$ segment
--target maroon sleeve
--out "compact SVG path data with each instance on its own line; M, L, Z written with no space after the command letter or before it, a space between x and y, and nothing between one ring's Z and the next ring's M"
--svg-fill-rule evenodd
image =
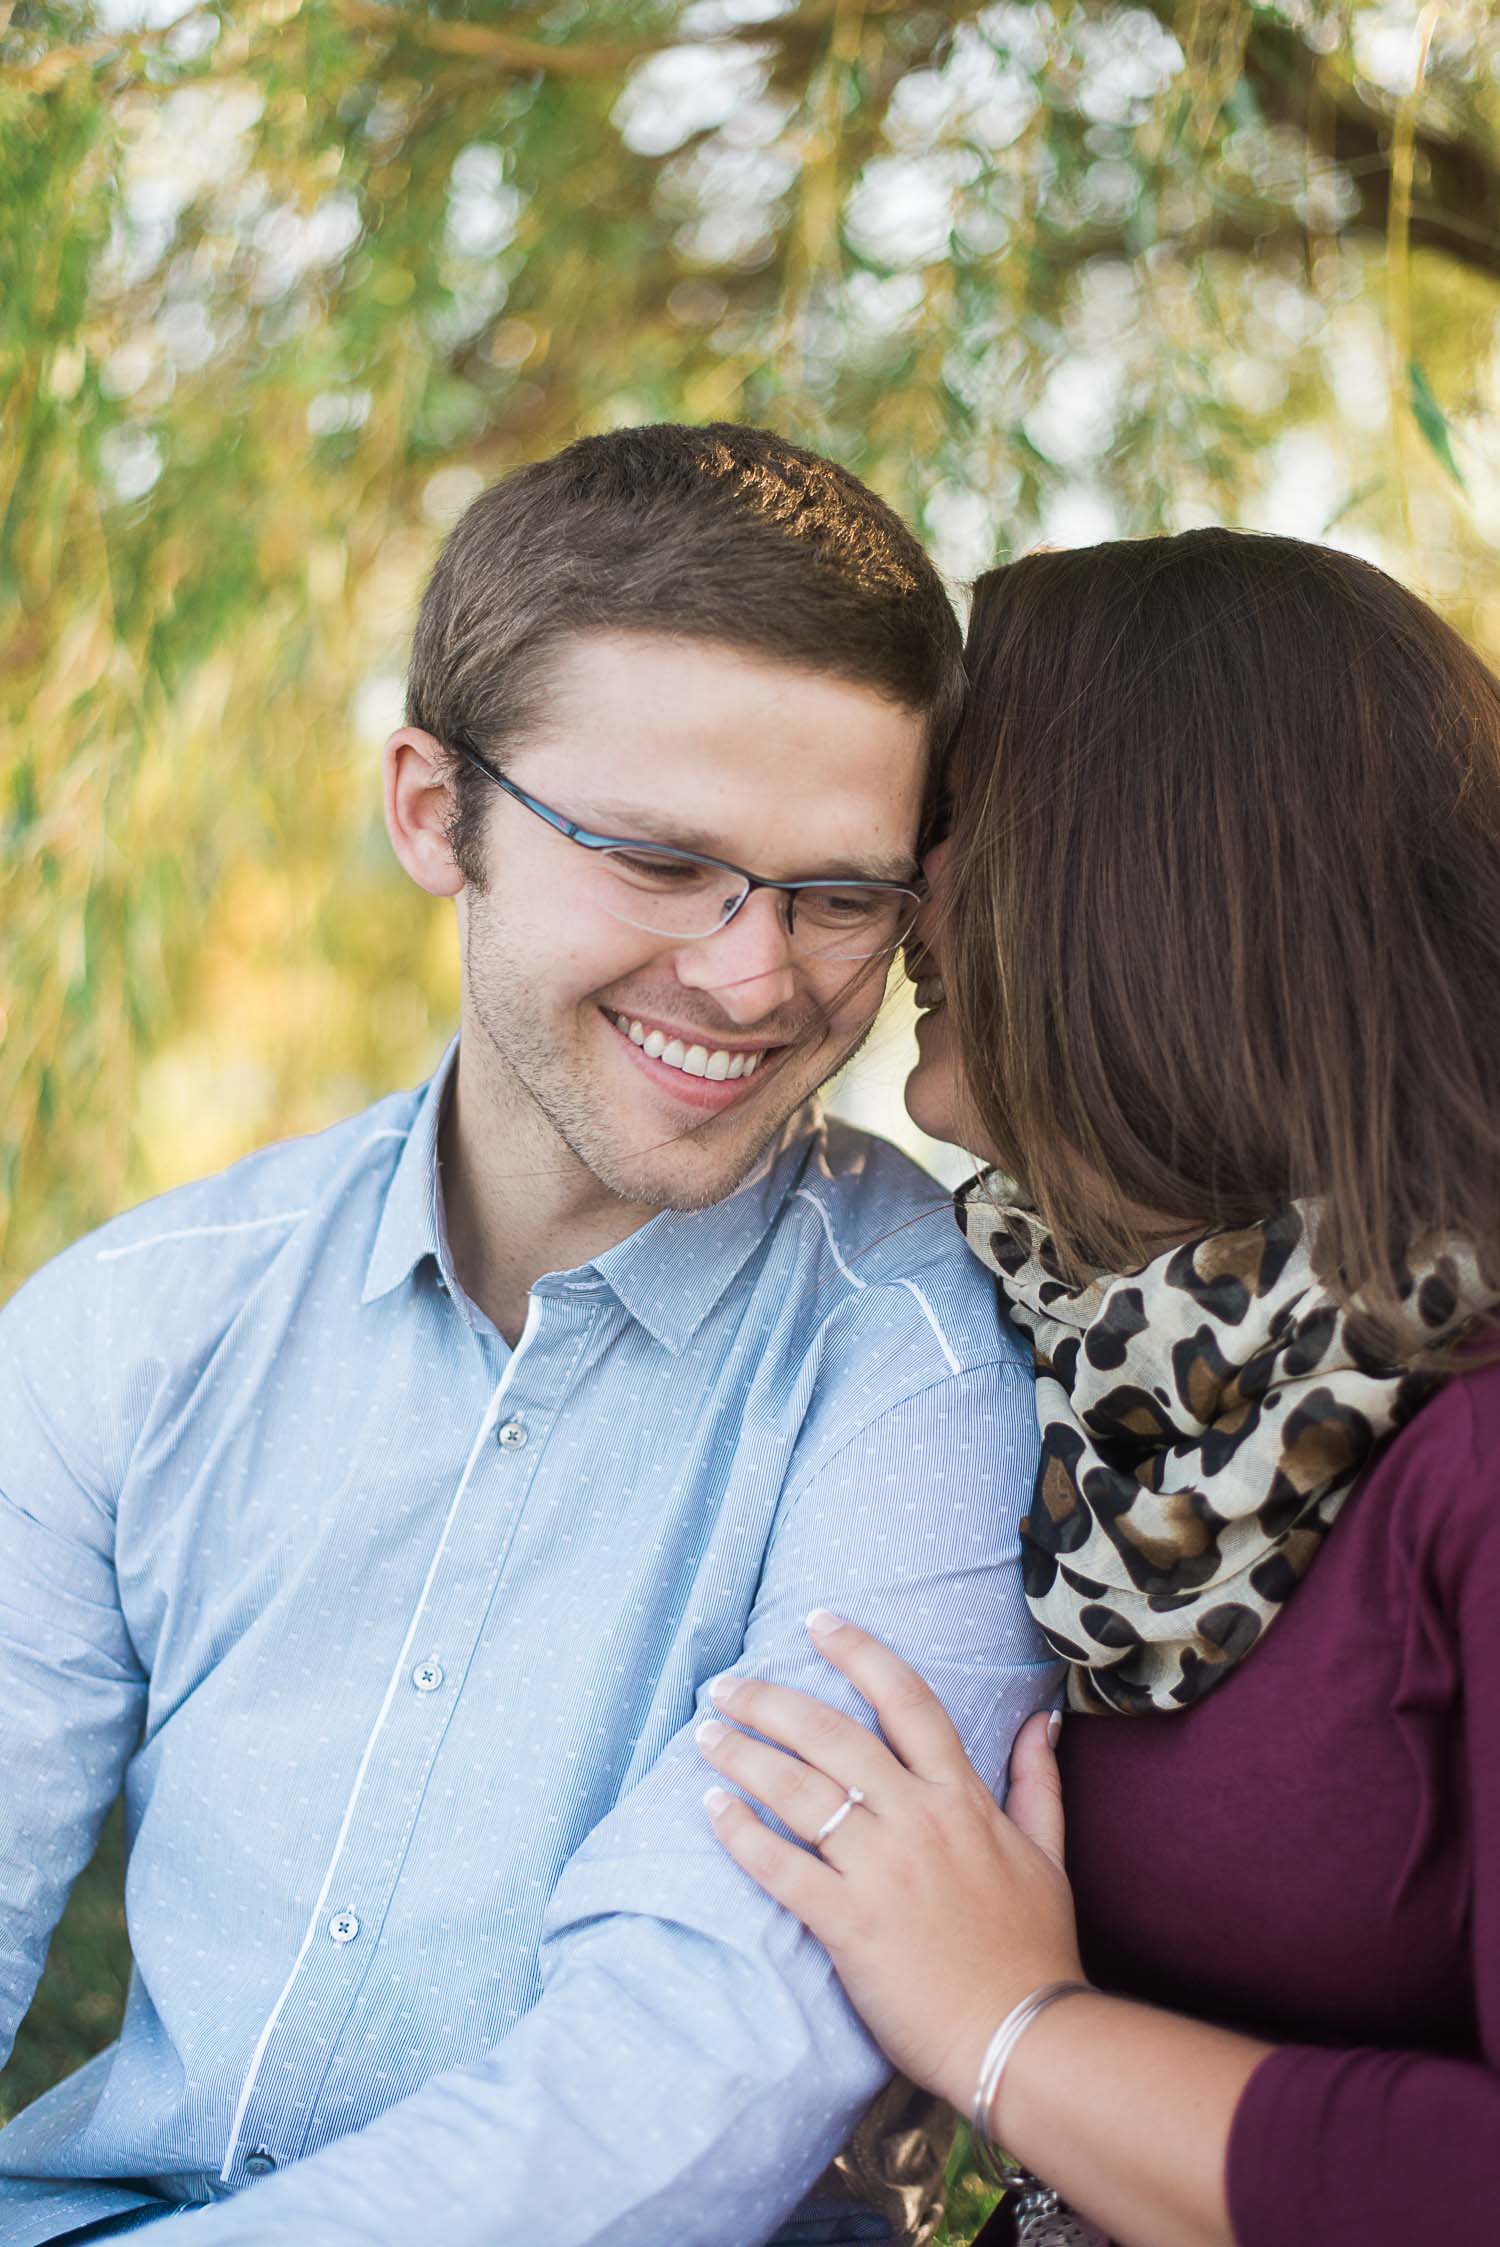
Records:
M1235 2115L1229 2151L1228 2182L1231 2223L1238 2247L1422 2247L1431 2240L1482 2241L1500 2220L1500 2074L1482 2065L1409 2054L1287 2046L1269 2056L1252 2076Z
M1457 1690L1447 1766L1431 1775L1466 1833L1470 1851L1467 1941L1471 1952L1480 2058L1472 2061L1393 2051L1284 2046L1262 2061L1243 2094L1232 2125L1227 2176L1231 2222L1238 2247L1418 2247L1426 2241L1494 2238L1500 2219L1500 1409L1496 1382L1463 1379L1427 1408L1412 1435L1432 1416L1429 1440L1402 1445L1410 1461L1391 1501L1403 1543L1400 1593L1421 1603L1423 1635L1456 1659Z

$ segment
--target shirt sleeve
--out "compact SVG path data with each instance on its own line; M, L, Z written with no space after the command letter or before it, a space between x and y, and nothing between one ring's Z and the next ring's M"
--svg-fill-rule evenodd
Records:
M0 1767L0 2064L7 2056L36 1987L50 1936L76 1877L91 1855L139 1730L146 1687L118 1600L114 1560L114 1492L100 1431L107 1414L102 1276L91 1249L79 1246L34 1276L0 1312Z
M1280 2047L1261 2063L1242 2095L1231 2130L1227 2179L1232 2226L1239 2247L1405 2247L1430 2239L1477 2240L1493 2235L1500 2202L1500 1632L1500 1528L1492 1464L1500 1429L1471 1430L1477 1439L1456 1457L1451 1431L1468 1404L1456 1385L1417 1422L1404 1480L1418 1488L1394 1491L1396 1506L1420 1493L1422 1516L1434 1525L1431 1546L1404 1575L1398 1602L1418 1604L1414 1627L1445 1653L1455 1647L1455 1749L1452 1766L1433 1777L1468 1829L1471 1851L1468 1922L1480 2060L1367 2048Z
M844 1998L822 1949L719 1851L701 1802L709 1778L688 1725L569 1863L550 1904L542 1956L543 1991L537 2006L485 2060L441 2076L370 2125L195 2221L203 2245L317 2238L321 2247L391 2247L424 2236L456 2246L555 2247L752 2247L770 2234L843 2143L889 2071ZM938 1380L881 1413L784 1496L737 1672L775 1678L841 1703L869 1722L869 1711L809 1646L803 1618L817 1604L848 1614L917 1663L943 1697L986 1779L998 1784L1016 1727L1056 1689L1058 1666L1043 1658L1020 1591L1016 1525L1030 1492L1038 1447L1029 1371L992 1363Z

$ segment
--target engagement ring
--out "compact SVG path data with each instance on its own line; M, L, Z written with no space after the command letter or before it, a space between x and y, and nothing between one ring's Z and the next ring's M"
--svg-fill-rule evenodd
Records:
M849 1787L845 1799L823 1824L814 1837L814 1846L820 1848L842 1824L854 1807L865 1801L864 1792L858 1787Z

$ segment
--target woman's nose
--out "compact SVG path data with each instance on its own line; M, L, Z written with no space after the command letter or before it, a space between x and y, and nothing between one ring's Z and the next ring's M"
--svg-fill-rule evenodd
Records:
M909 970L914 956L918 963L932 952L937 922L943 868L951 848L951 840L945 839L927 852L923 859L921 870L927 889L927 896L918 914L906 947Z
M930 891L935 888L941 878L941 871L952 848L951 836L941 841L928 851L922 862L922 873Z

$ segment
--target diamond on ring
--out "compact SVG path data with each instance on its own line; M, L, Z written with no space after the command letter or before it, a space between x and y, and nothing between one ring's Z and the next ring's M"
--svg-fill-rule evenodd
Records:
M813 1845L820 1848L841 1825L853 1809L865 1801L864 1791L854 1785L847 1789L845 1799L822 1825L815 1836Z

